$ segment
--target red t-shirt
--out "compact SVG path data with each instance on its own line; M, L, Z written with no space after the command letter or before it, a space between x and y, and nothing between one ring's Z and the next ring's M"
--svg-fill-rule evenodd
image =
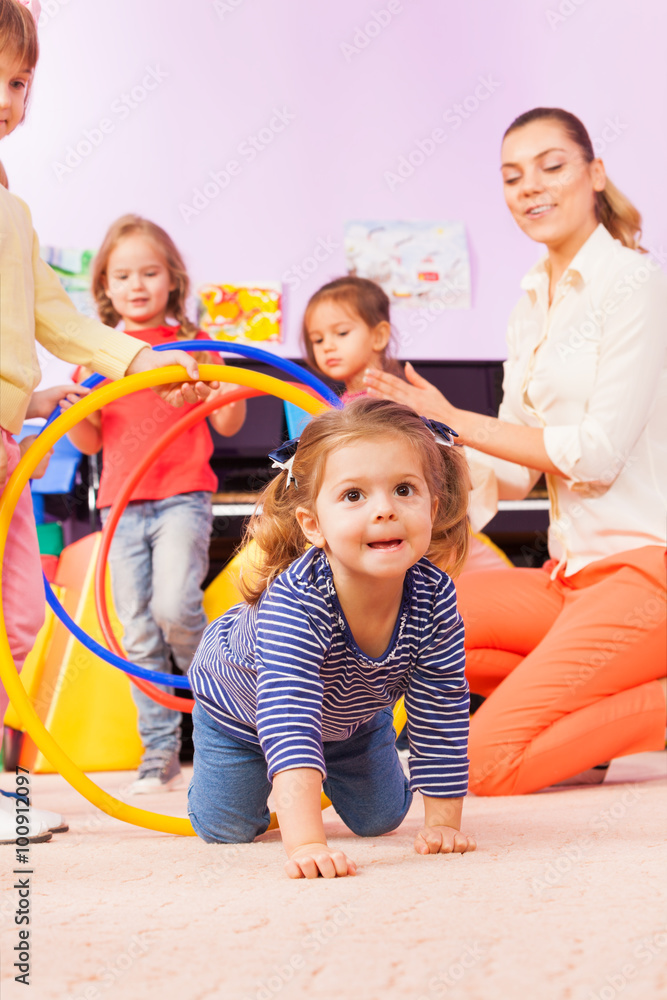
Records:
M166 431L197 404L187 404L180 408L172 407L151 389L144 389L107 404L101 411L103 450L103 465L97 503L99 508L111 505L120 489L146 452ZM136 485L131 495L130 500L157 500L193 491L214 491L217 487L217 479L209 464L213 449L213 443L206 419L198 423L175 439L161 454ZM158 327L153 329L127 332L154 346L176 339L174 327ZM201 332L197 338L209 339Z

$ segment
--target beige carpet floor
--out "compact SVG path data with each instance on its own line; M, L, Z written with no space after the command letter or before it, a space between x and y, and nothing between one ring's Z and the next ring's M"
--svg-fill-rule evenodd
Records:
M353 837L330 810L326 815L331 842L341 845L360 865L357 878L292 882L283 875L283 850L275 833L252 845L220 847L131 827L100 813L56 775L32 776L34 803L66 813L71 830L31 849L30 988L14 980L20 927L14 922L20 893L14 886L15 847L0 847L2 898L0 905L0 983L2 1000L275 1000L339 1000L440 1000L662 1000L667 994L667 754L655 753L615 760L602 787L559 790L518 798L466 800L465 825L479 840L476 854L422 858L412 852L412 839L420 823L421 803L417 800L402 827L392 835L364 841ZM185 814L185 791L142 798L137 804L163 812ZM103 787L122 798L132 775L117 773L93 776ZM4 774L0 784L11 789L13 776Z

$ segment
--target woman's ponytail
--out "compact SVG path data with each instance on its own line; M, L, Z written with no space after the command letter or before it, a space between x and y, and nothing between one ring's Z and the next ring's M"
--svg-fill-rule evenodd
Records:
M596 193L596 207L599 220L615 239L619 240L624 246L645 253L645 249L640 244L642 219L639 211L621 191L607 178L606 185L603 191Z

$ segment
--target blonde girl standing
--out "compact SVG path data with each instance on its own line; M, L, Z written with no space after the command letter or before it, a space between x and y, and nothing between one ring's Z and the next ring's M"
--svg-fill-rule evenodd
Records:
M169 674L172 660L181 671L187 670L207 622L202 605L202 584L208 569L208 554L212 520L211 494L217 487L217 479L209 464L214 446L205 420L174 440L138 482L117 527L109 556L115 607L124 630L123 644L129 659L147 669ZM92 287L101 320L113 326L122 321L126 332L155 346L178 339L201 336L184 312L190 284L181 254L163 228L136 215L126 215L112 224L94 261ZM145 390L109 404L69 432L73 443L88 455L104 449L98 503L104 524L116 495L141 456L182 415ZM180 776L181 717L178 712L160 705L133 685L132 691L138 710L138 726L144 749L137 779L130 788L134 795L176 787ZM245 418L244 401L224 406L224 397L234 386L225 385L218 390L222 408L210 415L211 426L225 437L238 432ZM220 357L212 354L210 360L220 364Z

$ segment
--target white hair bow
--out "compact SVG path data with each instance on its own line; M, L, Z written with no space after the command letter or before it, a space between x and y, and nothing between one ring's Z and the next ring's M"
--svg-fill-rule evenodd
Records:
M292 469L294 459L299 442L299 437L286 442L277 449L269 453L268 457L273 461L272 468L279 468L287 472L287 478L285 488L288 488L293 481L295 488L299 487L296 479L293 474Z

